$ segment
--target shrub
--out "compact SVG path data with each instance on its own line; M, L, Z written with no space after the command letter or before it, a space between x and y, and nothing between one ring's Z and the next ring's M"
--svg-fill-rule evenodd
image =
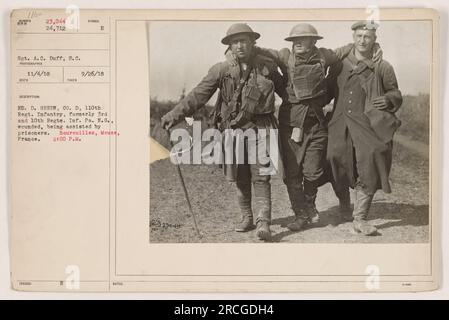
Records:
M430 109L430 98L429 94L420 94L416 96L404 95L403 99L403 103L396 115L402 122L402 124L398 131L399 134L405 135L415 140L426 143L429 143L429 131Z

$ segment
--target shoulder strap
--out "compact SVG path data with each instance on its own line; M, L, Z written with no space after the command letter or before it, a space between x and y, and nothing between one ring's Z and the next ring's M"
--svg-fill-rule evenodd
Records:
M252 65L253 64L249 63L241 78L240 79L236 89L234 92L231 102L236 103L239 101L242 91L243 87L248 80L250 74L252 70Z
M352 50L352 49L348 51L343 54L340 60L342 61L348 57Z
M376 92L378 96L380 96L384 95L385 92L383 86L382 77L380 71L380 62L378 62L374 64L374 74L376 78L375 80L376 82Z
M240 79L237 87L233 94L233 95L229 104L228 103L229 111L227 114L226 119L224 119L225 123L236 117L240 111L240 107L238 102L240 99L241 94L244 86L248 79L252 69L252 65L253 64L249 63L247 68Z
M291 53L288 58L288 62L289 70L293 70L293 69L295 66L295 57L293 53Z

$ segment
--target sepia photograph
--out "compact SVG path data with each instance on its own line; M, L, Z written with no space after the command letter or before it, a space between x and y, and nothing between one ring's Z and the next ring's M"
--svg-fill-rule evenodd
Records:
M430 225L429 188L429 160L431 71L432 63L432 22L424 20L383 20L374 18L365 20L331 21L147 21L149 72L151 153L164 155L150 161L150 183L149 243L265 243L428 243Z
M440 287L442 224L441 220L442 170L442 118L440 105L439 10L410 8L370 8L335 9L147 10L20 9L10 12L11 61L10 166L11 196L11 262L9 278L14 291L265 293L286 292L414 292L434 290Z

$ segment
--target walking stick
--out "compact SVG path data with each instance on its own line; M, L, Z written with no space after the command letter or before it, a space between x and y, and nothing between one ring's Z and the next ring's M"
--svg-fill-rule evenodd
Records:
M199 239L202 239L202 236L199 230L197 222L196 217L192 208L190 200L187 189L186 188L180 165L177 161L176 163L176 167L179 178L188 206L191 217L192 216L194 224L195 229ZM173 148L173 144L170 138L171 134L171 133L170 129L166 129L167 134L168 134L171 147Z
M178 174L184 193L188 205L189 211L190 213L193 218L195 229L197 234L199 238L199 239L203 238L199 230L195 215L192 208L191 204L182 174L179 163L177 163L176 166ZM150 31L150 22L146 21L146 29L147 49L148 67L149 69L150 53L149 39ZM171 147L173 148L173 144L170 138L170 129L168 129L162 128L165 129L168 135ZM148 84L149 86L151 82L150 71L148 71Z

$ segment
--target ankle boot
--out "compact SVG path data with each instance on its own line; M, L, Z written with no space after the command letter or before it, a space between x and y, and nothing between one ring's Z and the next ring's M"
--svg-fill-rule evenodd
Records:
M317 209L316 208L315 202L316 198L316 194L314 195L307 195L306 193L305 197L306 203L306 209L308 217L309 222L313 224L319 222L319 213Z
M256 221L256 234L259 239L266 241L271 241L271 232L270 228L271 220L271 198L261 197L256 197L256 202L258 209L258 215Z
M363 234L368 236L373 235L377 233L377 228L371 225L367 220L368 213L373 199L374 195L367 194L362 188L355 188L356 195L356 199L354 204L354 208L353 217L354 217L353 226L355 231Z
M288 229L292 231L299 231L303 229L309 222L309 218L305 212L303 212L299 214L295 214L295 218L293 222L289 223L287 226Z
M254 224L252 211L250 212L242 212L242 216L240 222L237 223L235 227L235 231L238 232L246 232L254 229L255 225Z
M235 229L236 232L245 232L254 229L253 214L251 204L251 185L238 185L238 203L240 208L241 214L241 220L236 224Z
M308 216L306 210L305 212L306 201L304 193L303 188L299 182L291 183L286 184L289 197L291 203L291 207L295 215L293 221L287 225L287 228L292 231L299 231L307 224L307 220Z
M258 222L257 220L256 233L257 236L260 240L269 241L271 240L271 231L269 227L269 223L268 222L263 220L259 220Z

